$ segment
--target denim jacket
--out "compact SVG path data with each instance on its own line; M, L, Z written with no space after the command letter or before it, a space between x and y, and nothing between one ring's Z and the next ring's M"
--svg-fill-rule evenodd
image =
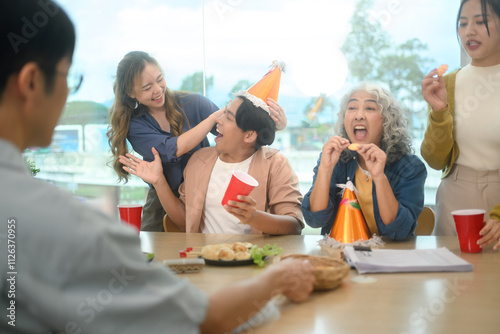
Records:
M394 240L402 240L413 234L417 224L417 219L423 209L424 201L424 185L427 174L425 166L417 156L410 154L397 161L386 166L384 172L387 177L399 205L397 215L394 221L386 225L382 221L379 211L375 183L372 190L374 215L380 236L387 236ZM357 167L357 153L353 152L353 158L346 163L339 160L334 169L330 185L329 202L327 209L312 213L310 209L310 195L315 183L321 158L321 153L314 171L313 185L304 198L302 205L302 209L306 222L310 227L321 228L322 235L330 233L341 201L340 189L336 184L344 184L348 181L355 182L355 174Z

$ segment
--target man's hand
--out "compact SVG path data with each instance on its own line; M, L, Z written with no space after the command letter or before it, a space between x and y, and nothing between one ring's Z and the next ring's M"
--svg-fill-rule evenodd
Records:
M225 210L234 216L239 219L242 224L248 224L253 218L255 214L256 210L256 202L251 196L246 196L238 195L238 201L230 201L224 206Z
M124 156L120 155L118 160L124 165L123 169L131 174L139 177L146 182L154 185L160 181L164 180L162 164L161 163L161 159L157 150L153 146L152 151L154 158L154 162L147 162L132 155L133 154L128 153Z

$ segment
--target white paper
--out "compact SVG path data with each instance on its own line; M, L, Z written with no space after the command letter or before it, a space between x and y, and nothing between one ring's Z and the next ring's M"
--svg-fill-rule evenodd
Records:
M451 252L445 247L434 249L401 250L381 249L374 249L370 251L355 251L351 245L344 248L344 252L349 262L357 269L360 274L382 272L428 272L451 271L472 271L474 266Z

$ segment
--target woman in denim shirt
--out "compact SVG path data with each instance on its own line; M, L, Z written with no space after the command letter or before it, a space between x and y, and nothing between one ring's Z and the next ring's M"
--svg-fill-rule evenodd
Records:
M396 240L404 239L413 234L417 224L417 219L423 208L424 202L424 185L427 174L425 167L418 157L412 154L411 141L408 131L407 123L400 105L389 91L378 85L363 82L342 98L336 126L337 135L330 138L324 146L314 171L313 185L305 196L302 207L306 223L312 227L322 227L321 233L326 234L331 231L342 198L340 185L352 181L359 192L357 198L366 221L371 233L389 237ZM347 149L350 143L358 143L357 148Z

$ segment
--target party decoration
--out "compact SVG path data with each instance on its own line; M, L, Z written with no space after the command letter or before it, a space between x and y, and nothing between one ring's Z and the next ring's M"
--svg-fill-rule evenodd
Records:
M353 243L360 240L366 240L370 239L370 233L355 194L356 190L354 185L350 180L344 185L336 185L343 188L344 188L342 197L334 224L330 234L330 237L342 243Z
M281 76L281 73L285 71L285 66L283 62L273 61L271 68L265 76L259 81L252 86L247 90L240 91L233 94L236 96L243 96L250 100L255 106L263 109L269 113L269 107L267 103L268 98L271 98L276 101L278 100L278 96Z

